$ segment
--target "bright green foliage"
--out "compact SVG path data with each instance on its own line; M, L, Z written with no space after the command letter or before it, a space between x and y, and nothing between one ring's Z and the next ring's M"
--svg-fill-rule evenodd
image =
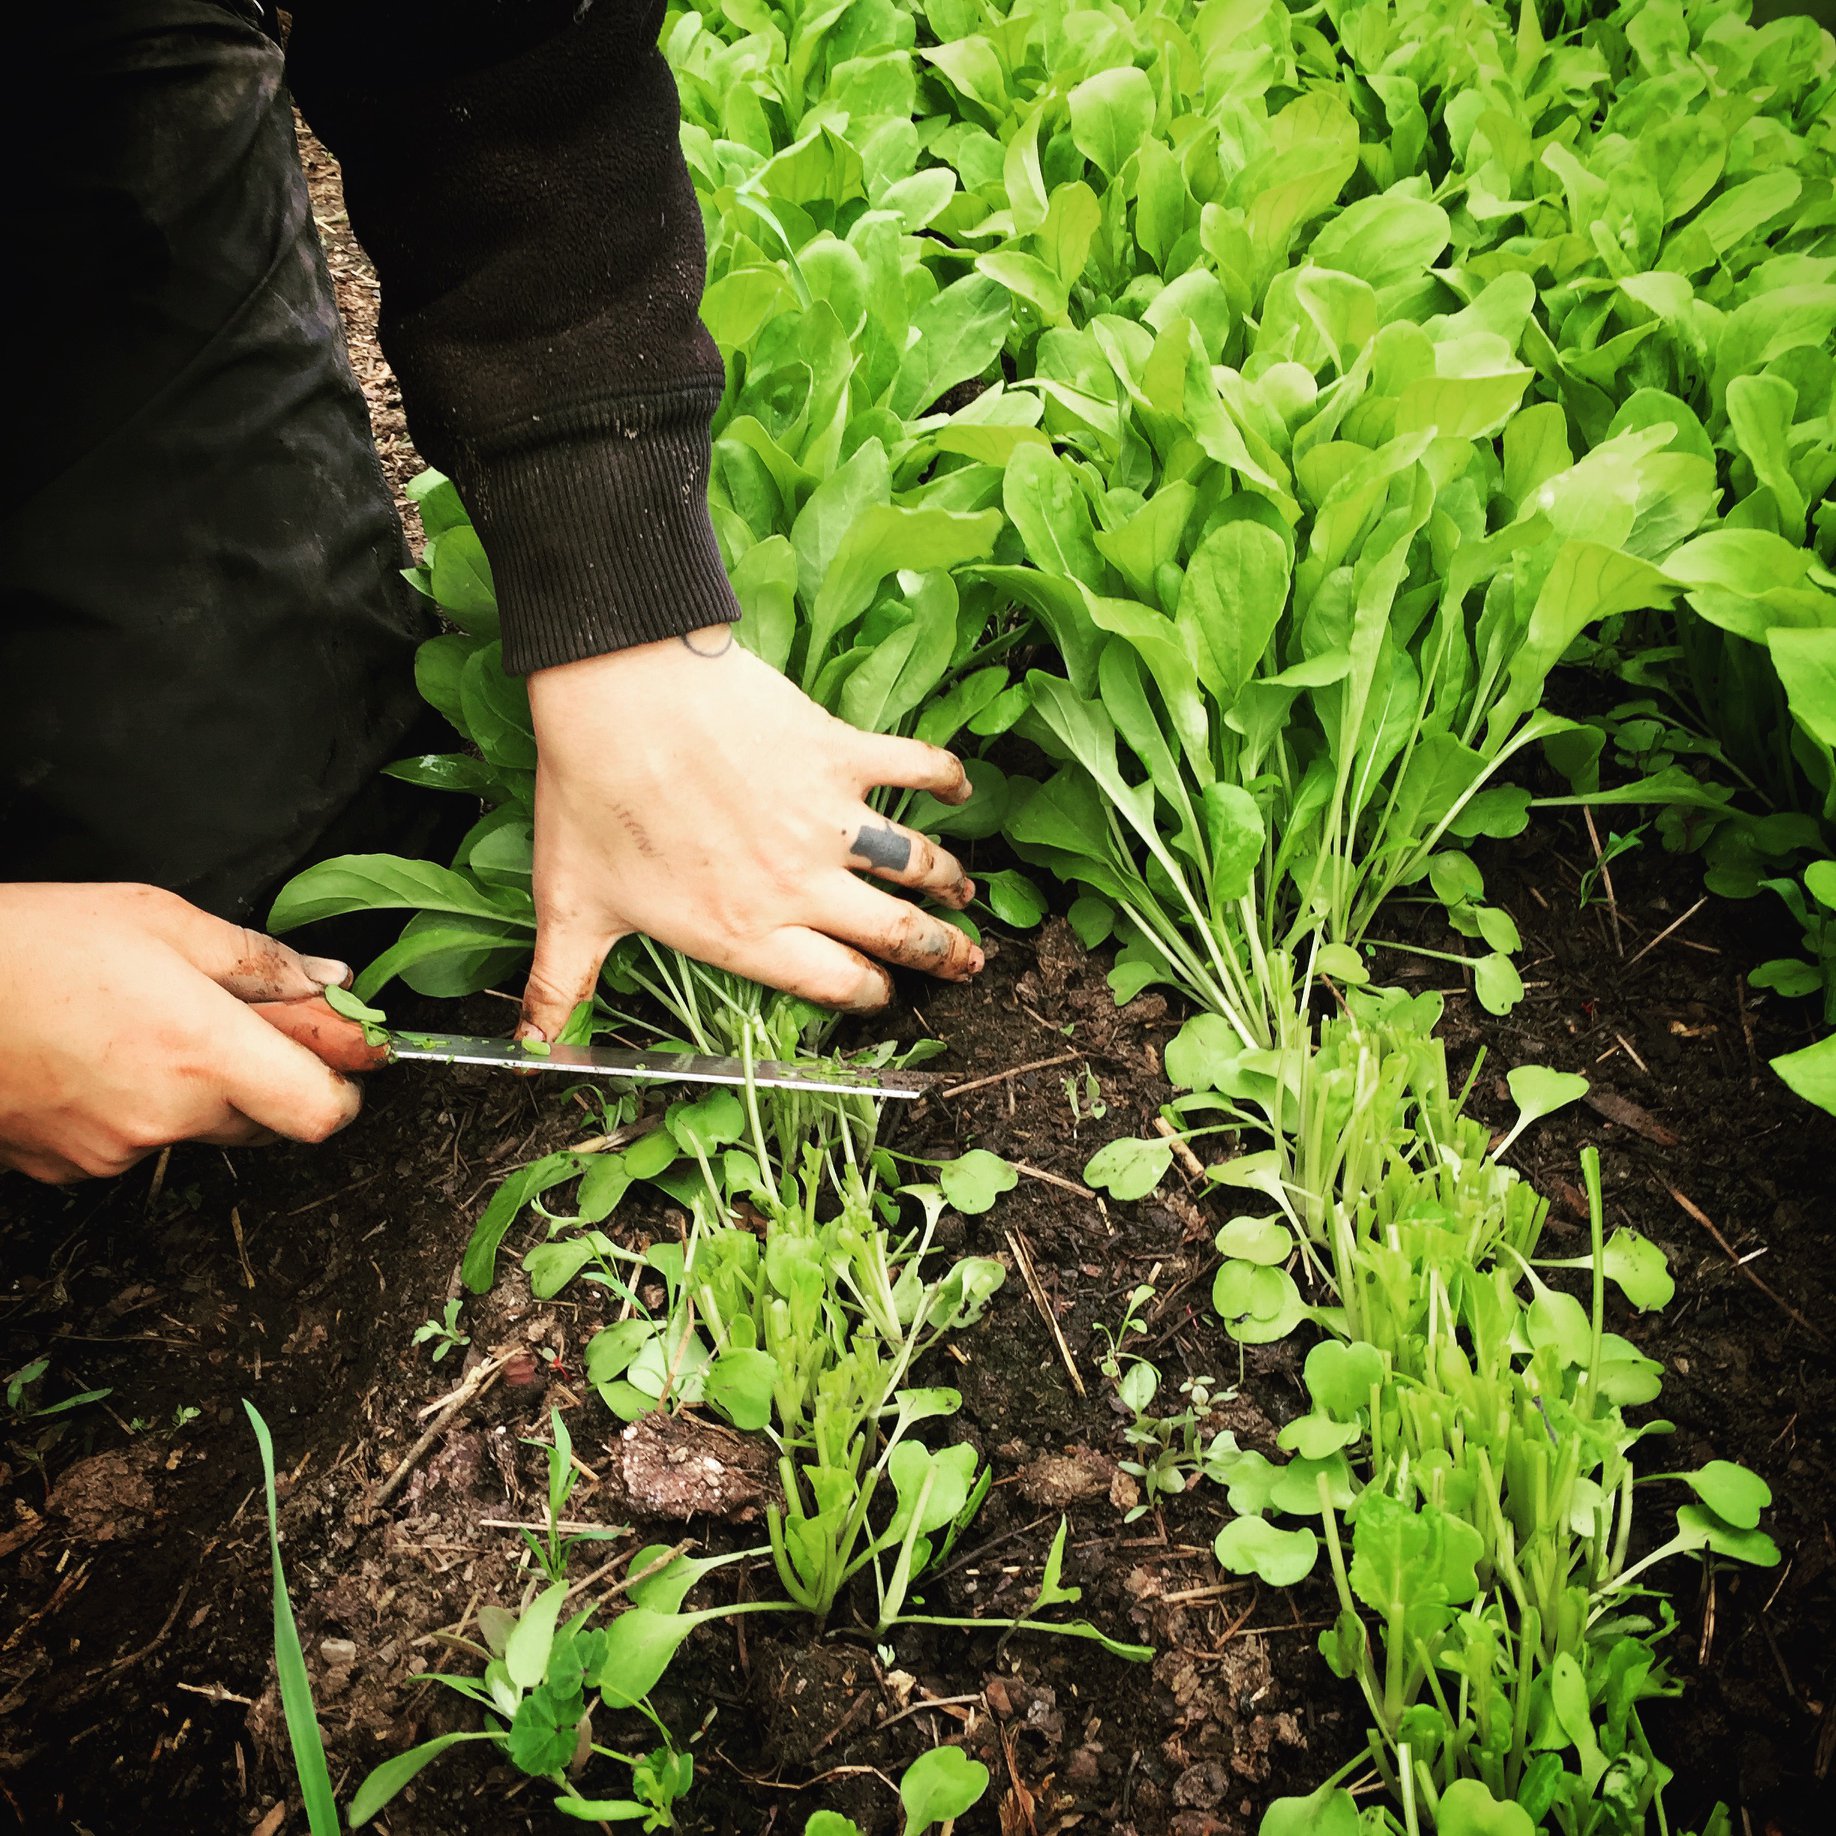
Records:
M1235 1218L1220 1231L1219 1309L1232 1336L1259 1343L1311 1318L1331 1334L1307 1353L1304 1376L1313 1407L1281 1430L1284 1464L1217 1436L1202 1466L1238 1515L1217 1539L1222 1565L1272 1582L1308 1569L1323 1537L1343 1610L1321 1646L1334 1670L1358 1683L1373 1714L1370 1756L1393 1793L1472 1785L1459 1799L1477 1829L1514 1827L1512 1814L1579 1828L1583 1813L1610 1803L1613 1831L1638 1831L1666 1777L1639 1730L1637 1703L1672 1690L1656 1650L1670 1617L1636 1619L1625 1610L1645 1569L1690 1550L1767 1565L1778 1555L1756 1524L1769 1495L1758 1478L1722 1461L1682 1477L1698 1500L1679 1510L1675 1537L1630 1567L1636 1431L1623 1410L1657 1394L1657 1368L1603 1326L1609 1280L1636 1306L1662 1305L1671 1287L1660 1251L1631 1231L1603 1240L1593 1163L1594 1237L1588 1256L1532 1266L1547 1206L1494 1154L1484 1126L1461 1114L1433 1028L1438 1000L1353 990L1312 1051L1231 1051L1215 1020L1200 1016L1168 1047L1167 1063L1212 1085L1173 1106L1181 1121L1221 1112L1258 1125L1274 1144L1214 1170L1271 1201L1277 1216ZM1524 1114L1544 1113L1582 1086L1536 1069L1511 1081ZM1592 1276L1592 1307L1543 1283L1538 1267L1580 1267ZM1332 1303L1309 1306L1289 1271L1262 1259L1286 1244ZM1331 1799L1316 1799L1304 1816L1332 1817ZM1609 1770L1618 1781L1610 1798L1595 1795Z
M673 1806L692 1783L692 1758L674 1749L643 1696L664 1667L659 1663L643 1688L622 1692L610 1678L623 1659L617 1630L642 1609L621 1616L609 1630L587 1626L593 1608L562 1622L568 1583L559 1577L525 1599L518 1613L487 1606L478 1615L485 1646L469 1646L485 1663L481 1676L441 1670L434 1678L481 1709L485 1728L438 1735L379 1765L359 1785L348 1808L349 1827L358 1828L379 1813L427 1766L455 1744L488 1740L515 1769L554 1787L553 1807L565 1816L599 1822L642 1821L649 1830L673 1826ZM646 1754L622 1753L593 1741L588 1697L596 1689L619 1707L636 1707L664 1733L664 1745ZM619 1761L630 1773L630 1796L617 1799L585 1799L574 1786L573 1775L594 1755ZM684 1615L684 1629L711 1615Z
M1610 85L1610 101L1570 150L1544 151L1542 165L1561 179L1568 248L1549 326L1566 410L1586 426L1662 433L1662 455L1680 482L1688 466L1712 468L1717 518L1663 562L1683 596L1668 614L1609 621L1598 656L1632 691L1603 724L1619 761L1641 777L1651 800L1676 795L1660 824L1670 845L1706 845L1711 888L1733 897L1778 893L1803 932L1806 955L1760 965L1753 983L1793 996L1823 992L1826 1019L1836 1018L1836 938L1816 889L1831 870L1836 699L1830 665L1836 634L1836 522L1827 499L1836 474L1836 278L1827 206L1836 169L1830 40L1804 19L1784 18L1754 33L1734 6L1670 4L1623 8L1582 35ZM1781 1061L1785 1080L1811 1101L1836 1107L1836 1087ZM1595 790L1597 744L1568 757L1577 791Z
M1254 1574L1275 1587L1293 1585L1312 1571L1319 1548L1318 1538L1310 1528L1284 1529L1253 1516L1235 1518L1218 1533L1214 1547L1218 1561L1229 1573Z
M380 1010L368 1004L343 987L331 986L323 991L326 1002L336 1013L361 1025L366 1043L375 1046L386 1046L388 1035L385 1027L386 1015Z
M1017 1185L1019 1174L1011 1164L986 1150L976 1149L937 1167L938 1184L948 1205L966 1215L980 1215L992 1209L999 1196Z
M470 1336L459 1329L459 1316L463 1303L457 1296L447 1301L441 1317L428 1319L415 1329L410 1342L416 1345L433 1342L432 1361L437 1364L449 1353L470 1344Z
M6 1380L5 1395L6 1410L16 1421L37 1420L61 1415L113 1395L112 1386L83 1391L47 1404L29 1397L27 1392L45 1376L50 1367L50 1358L41 1357L11 1373Z
M1157 1187L1171 1165L1173 1145L1169 1140L1122 1137L1111 1141L1093 1155L1083 1170L1085 1180L1119 1199L1132 1200L1143 1198Z
M1356 1803L1349 1792L1329 1781L1307 1797L1291 1797L1274 1800L1265 1814L1261 1828L1262 1836L1360 1836L1361 1826Z
M1500 1157L1526 1128L1544 1117L1584 1097L1588 1088L1587 1080L1575 1074L1556 1072L1546 1067L1528 1065L1515 1067L1507 1073L1507 1086L1519 1112L1517 1122L1498 1144L1494 1151Z
M900 1801L905 1813L905 1836L917 1836L941 1825L945 1829L982 1799L989 1782L988 1767L964 1754L959 1746L942 1746L922 1755L910 1765L900 1782Z

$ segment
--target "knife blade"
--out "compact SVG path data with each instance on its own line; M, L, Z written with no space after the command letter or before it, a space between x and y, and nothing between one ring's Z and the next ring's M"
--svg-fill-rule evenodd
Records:
M844 1064L802 1064L698 1054L627 1050L595 1045L550 1045L533 1053L514 1040L390 1030L382 1049L389 1061L461 1064L522 1072L551 1071L643 1081L698 1083L795 1089L818 1093L863 1094L905 1100L923 1095L937 1081L936 1074L851 1067Z
M514 1040L385 1029L380 1043L371 1044L360 1024L335 1012L322 997L285 1002L253 1003L252 1011L314 1053L334 1070L350 1074L369 1073L395 1061L462 1064L527 1073L546 1070L649 1082L680 1082L743 1086L749 1079L758 1086L824 1093L874 1095L906 1101L922 1095L940 1080L935 1074L824 1063L747 1062L736 1057L553 1044L534 1051Z

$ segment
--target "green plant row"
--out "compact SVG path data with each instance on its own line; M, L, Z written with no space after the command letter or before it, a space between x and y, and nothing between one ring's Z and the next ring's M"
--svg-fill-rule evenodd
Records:
M1185 1123L1223 1111L1273 1144L1212 1168L1221 1189L1249 1209L1221 1227L1214 1303L1234 1339L1263 1344L1308 1321L1323 1332L1304 1362L1311 1409L1281 1429L1282 1462L1218 1436L1201 1453L1202 1474L1225 1488L1234 1516L1217 1538L1224 1567L1284 1584L1311 1572L1324 1549L1342 1610L1320 1645L1334 1672L1357 1683L1372 1717L1368 1757L1389 1790L1389 1808L1364 1811L1367 1826L1526 1836L1533 1830L1641 1832L1671 1774L1643 1736L1638 1704L1674 1692L1660 1648L1673 1622L1668 1603L1640 1579L1667 1556L1693 1551L1771 1566L1779 1553L1758 1526L1765 1484L1727 1461L1687 1474L1635 1473L1642 1442L1668 1424L1628 1422L1626 1411L1657 1398L1662 1369L1603 1323L1608 1284L1640 1311L1663 1305L1673 1291L1661 1251L1629 1229L1605 1236L1597 1157L1583 1153L1593 1229L1587 1254L1551 1259L1539 1247L1547 1206L1501 1158L1527 1126L1586 1091L1584 1080L1525 1066L1509 1074L1520 1122L1495 1147L1452 1090L1434 1027L1441 1001L1350 988L1312 1053L1243 1053L1214 1021L1195 1019L1167 1049L1169 1076L1198 1093L1171 1106ZM1632 1563L1636 1487L1664 1478L1689 1488L1671 1539ZM1349 1828L1351 1797L1326 1787L1309 1799L1276 1805L1265 1830ZM1586 1299L1551 1284L1564 1268L1585 1273Z

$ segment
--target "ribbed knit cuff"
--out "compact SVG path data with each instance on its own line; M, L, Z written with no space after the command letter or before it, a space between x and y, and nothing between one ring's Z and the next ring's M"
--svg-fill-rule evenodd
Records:
M707 505L711 417L720 397L717 385L689 387L536 415L493 439L470 442L459 478L492 564L503 634L503 667L519 674L662 639L741 616L719 553Z

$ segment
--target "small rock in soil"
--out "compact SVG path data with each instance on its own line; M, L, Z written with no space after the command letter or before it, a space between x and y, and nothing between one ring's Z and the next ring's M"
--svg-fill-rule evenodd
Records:
M1207 1760L1188 1767L1175 1782L1173 1789L1174 1803L1181 1808L1207 1810L1215 1808L1231 1787L1230 1770L1218 1761Z
M606 1473L608 1509L614 1514L679 1522L702 1515L744 1523L756 1519L764 1506L777 1496L767 1451L750 1441L726 1434L691 1416L651 1416L626 1426L609 1445L611 1459Z
M1238 1728L1230 1762L1232 1770L1251 1782L1267 1781L1272 1775L1271 1748L1278 1745L1299 1749L1305 1747L1306 1742L1296 1719L1290 1712L1258 1717Z
M1020 1470L1016 1478L1017 1491L1030 1503L1060 1509L1080 1500L1106 1495L1118 1469L1110 1457L1089 1447L1077 1445L1060 1454L1044 1454Z
M1050 1686L1042 1685L1029 1691L1024 1713L1024 1720L1027 1728L1042 1735L1054 1746L1062 1740L1064 1732L1063 1719L1058 1709L1056 1691Z

